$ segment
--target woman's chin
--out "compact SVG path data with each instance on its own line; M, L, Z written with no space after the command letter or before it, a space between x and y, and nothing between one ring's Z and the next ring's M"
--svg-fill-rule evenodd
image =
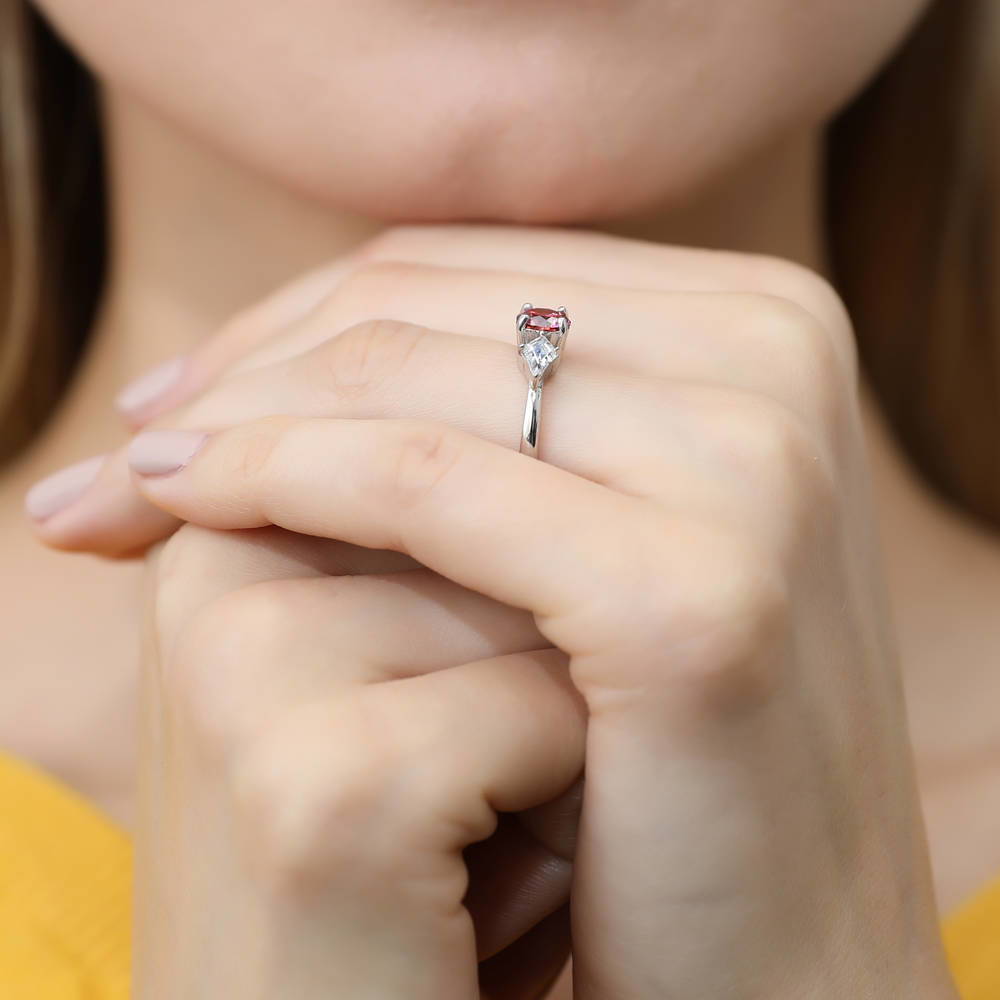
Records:
M675 165L658 160L636 167L637 158L628 154L604 158L575 153L574 149L537 154L494 148L483 151L429 149L400 154L376 148L326 160L329 169L321 169L322 155L296 160L309 168L291 169L289 160L258 163L276 181L321 206L388 222L440 222L475 221L538 225L567 225L608 222L671 209L688 203L713 183L726 165L689 155Z

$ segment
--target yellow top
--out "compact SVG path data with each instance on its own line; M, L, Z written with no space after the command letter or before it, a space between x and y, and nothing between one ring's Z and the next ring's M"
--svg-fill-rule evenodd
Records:
M126 1000L128 993L129 928L131 855L128 838L81 798L44 773L0 753L0 996L5 1000Z
M127 837L76 794L32 767L0 753L0 997L4 1000L126 1000L128 993L129 924L131 852ZM945 924L945 944L964 1000L1000 1000L1000 880L957 911Z

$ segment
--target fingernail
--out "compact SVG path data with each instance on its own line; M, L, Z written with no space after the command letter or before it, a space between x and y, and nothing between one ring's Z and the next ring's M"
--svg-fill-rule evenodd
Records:
M207 434L199 431L173 430L152 430L138 434L131 442L127 450L127 456L130 467L139 474L149 476L165 475L179 471L187 465L207 438Z
M44 520L71 505L90 487L97 477L107 456L102 454L71 465L34 484L25 495L24 506L30 517L38 521Z
M164 362L127 384L118 394L115 399L115 407L124 415L133 415L147 408L178 382L185 368L186 356L181 356Z

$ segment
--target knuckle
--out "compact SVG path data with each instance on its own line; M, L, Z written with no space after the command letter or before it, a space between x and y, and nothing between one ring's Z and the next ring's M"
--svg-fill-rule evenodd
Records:
M825 428L839 425L846 403L854 391L857 368L852 337L847 339L842 347L831 334L829 328L818 321L815 316L791 299L775 296L755 296L752 321L774 345L775 354L782 359L789 372L788 379L794 381L795 394L804 401L806 410ZM845 353L852 354L845 368Z
M183 578L185 570L189 564L192 556L197 554L200 535L208 530L187 522L162 543L153 570L157 589L162 590L176 584L179 578Z
M321 308L321 314L344 326L343 320L353 316L360 320L371 316L374 306L393 302L401 292L411 285L424 266L409 261L378 258L370 251L346 274Z
M150 563L153 624L157 638L162 643L174 636L183 623L185 611L190 603L191 580L199 577L205 570L204 539L211 534L213 530L186 522L161 545L155 560Z
M394 438L389 448L384 449L385 466L378 484L391 509L408 510L429 502L438 494L447 478L463 459L465 451L463 438L450 426L424 421L393 421L392 431Z
M319 890L333 878L353 879L363 872L365 885L371 886L373 875L391 876L389 869L403 864L410 847L395 817L401 790L406 788L407 758L399 752L399 742L379 712L371 712L360 699L343 698L333 704L313 705L286 715L264 731L246 749L233 769L232 792L235 816L250 871L267 890L283 896L302 897ZM394 832L389 840L382 835L386 829Z
M747 538L700 524L690 532L686 558L681 560L688 572L677 575L664 573L662 566L677 563L677 553L674 546L669 554L670 562L662 563L654 583L644 588L655 603L649 619L655 623L651 646L660 654L654 658L655 676L642 678L654 692L658 688L673 697L681 693L697 705L713 710L755 707L771 695L778 677L782 649L791 620L789 583L779 561Z
M395 696L379 698L384 692L371 689L364 693L380 700L371 713L377 715L393 734L392 752L387 756L395 782L403 781L408 795L394 797L394 826L404 832L411 846L423 845L432 849L442 843L462 845L488 837L495 830L496 816L480 787L481 776L464 755L455 753L454 728L447 724L447 719L466 709L459 698L451 701L443 711L415 712L411 701L396 690Z
M289 434L298 423L295 417L281 415L269 415L252 421L239 429L239 446L228 453L233 457L231 463L223 463L220 472L221 481L236 484L235 493L245 486L253 487L256 482L268 479L269 470L276 461L276 457L283 446Z
M160 545L155 560L148 562L148 568L151 573L154 591L159 599L168 594L176 586L181 575L181 570L190 551L188 524L184 524Z
M750 405L738 406L726 413L725 437L727 458L735 466L739 481L761 497L760 508L768 511L782 553L791 554L818 527L827 522L836 506L838 494L836 476L831 455L818 434L800 417L789 409L764 397L759 397Z
M737 424L740 441L737 451L746 461L750 473L761 476L772 496L776 487L779 500L789 502L799 499L811 505L824 496L816 490L833 492L834 479L824 446L818 434L792 410L762 397L752 406L742 408Z
M202 756L210 760L228 760L239 746L279 707L271 681L265 672L279 670L294 627L294 613L281 587L268 582L251 585L215 598L195 613L179 632L164 665L163 692L171 710L183 724Z
M830 331L846 342L841 344L847 351L845 361L853 357L854 339L852 333L852 325L846 305L835 287L825 276L795 261L768 255L757 255L752 258L752 265L756 271L759 286L768 293L795 303L811 315Z
M577 641L570 668L576 686L584 693L591 715L624 707L630 711L639 703L670 711L679 704L682 711L733 713L751 710L769 700L779 680L783 649L792 620L787 570L773 552L745 532L704 519L664 520L662 510L650 507L646 514L633 520L631 531L641 533L640 544L630 546L623 572L628 580L612 594L602 588L575 609L572 621L562 625ZM622 634L623 616L629 632Z
M320 347L324 387L337 398L351 400L366 396L405 371L429 332L426 328L410 323L392 319L380 318L360 322L327 341Z

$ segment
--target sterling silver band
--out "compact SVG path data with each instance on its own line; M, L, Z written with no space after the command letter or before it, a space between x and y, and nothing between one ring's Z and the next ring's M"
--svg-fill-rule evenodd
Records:
M538 458L538 440L543 384L559 365L570 322L564 305L554 309L535 307L525 302L516 318L518 352L521 368L528 382L528 389L519 448L520 453Z
M519 452L533 457L538 457L538 432L542 395L542 385L529 385L524 415Z

